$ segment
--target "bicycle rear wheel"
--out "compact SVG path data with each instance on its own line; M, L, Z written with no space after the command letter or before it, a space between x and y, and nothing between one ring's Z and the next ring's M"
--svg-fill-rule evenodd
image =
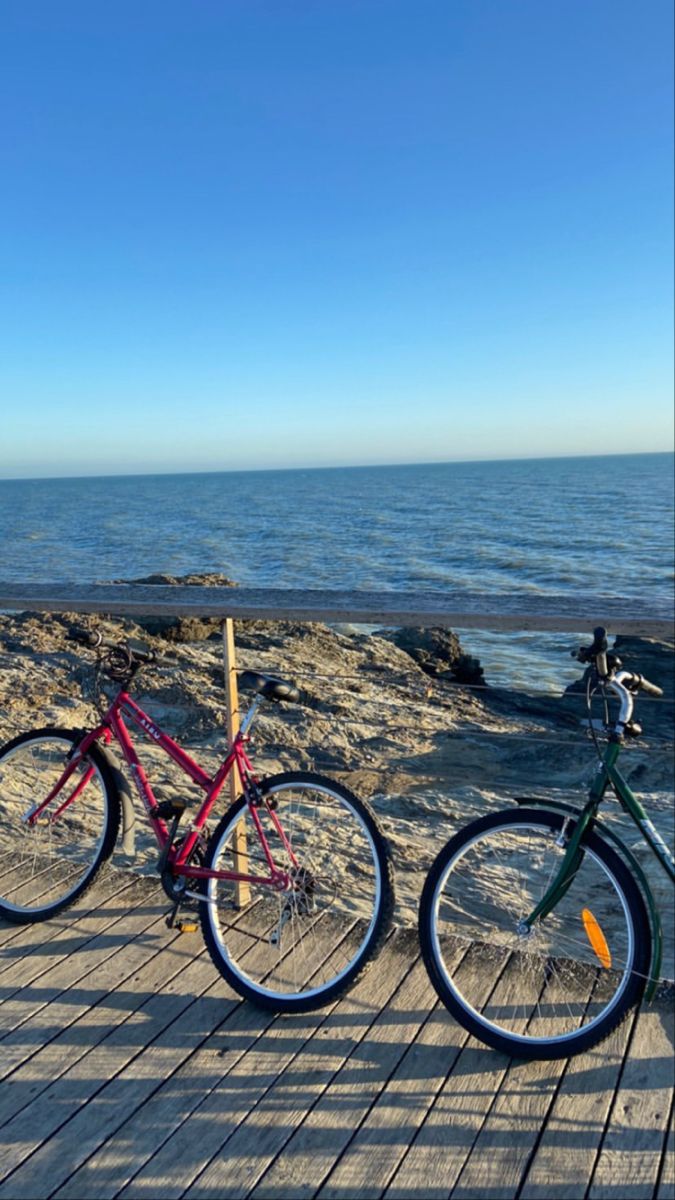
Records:
M379 950L389 927L394 906L393 873L387 844L369 807L342 786L315 774L289 773L266 780L262 786L263 803L255 810L277 867L289 874L290 888L282 893L262 884L250 884L245 913L236 908L235 883L209 878L200 912L204 937L215 964L235 990L258 1005L276 1011L308 1011L334 1000L351 986ZM237 870L263 877L270 871L247 803L241 798L223 818L209 841L205 865L214 870ZM247 865L238 858L236 836L242 825L246 832ZM279 822L291 850L286 848L275 819ZM229 928L236 920L237 938L231 938Z
M566 851L561 838L565 817L552 811L520 809L489 815L463 828L441 851L427 878L420 903L419 922L420 942L427 970L441 1000L466 1029L490 1046L519 1058L538 1059L560 1058L581 1052L605 1038L641 999L649 970L651 939L649 922L640 890L622 859L595 833L589 833L571 884L552 912L527 933L519 923L529 916L554 879Z
M93 882L100 867L112 852L119 828L120 810L117 792L103 756L93 747L32 826L26 818L58 786L71 754L83 735L64 729L45 728L24 733L0 748L0 916L14 922L25 923L48 919L73 903ZM82 785L80 792L59 814L58 809Z

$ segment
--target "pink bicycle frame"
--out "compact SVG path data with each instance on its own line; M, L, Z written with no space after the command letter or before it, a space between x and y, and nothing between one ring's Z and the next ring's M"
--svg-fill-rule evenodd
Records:
M249 784L256 785L257 781L244 747L244 736L239 732L213 779L122 690L114 698L100 725L85 734L58 782L45 799L26 815L27 823L33 824L66 784L78 765L96 741L103 740L109 744L113 737L118 742L134 780L160 849L164 849L169 839L167 825L157 811L158 805L125 723L124 716L131 719L207 794L186 835L176 850L171 848L166 863L175 874L196 878L214 878L268 886L282 891L289 887L288 874L276 868L256 806L249 793ZM236 766L239 771L249 808L270 872L269 877L225 870L215 870L188 863L190 855L230 772ZM94 773L94 767L89 767L72 792L49 817L53 822L81 794ZM269 815L294 866L298 864L275 811L268 808Z

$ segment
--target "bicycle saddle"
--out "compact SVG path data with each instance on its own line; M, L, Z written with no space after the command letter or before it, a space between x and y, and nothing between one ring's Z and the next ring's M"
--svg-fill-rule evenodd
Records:
M252 671L238 672L238 683L240 688L246 690L253 690L268 699L296 702L300 699L300 691L294 684L268 675Z

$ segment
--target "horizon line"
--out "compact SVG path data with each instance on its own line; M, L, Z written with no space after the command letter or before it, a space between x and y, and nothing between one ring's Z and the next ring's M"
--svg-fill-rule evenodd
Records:
M610 452L599 454L570 454L528 455L508 457L468 458L380 463L342 463L319 466L306 465L283 467L262 467L179 470L122 471L75 475L22 475L12 476L0 475L0 482L43 482L63 480L162 477L176 477L201 475L241 474L316 471L369 470L414 467L428 467L465 464L478 465L491 463L552 461L657 456L674 455L675 449L667 450Z

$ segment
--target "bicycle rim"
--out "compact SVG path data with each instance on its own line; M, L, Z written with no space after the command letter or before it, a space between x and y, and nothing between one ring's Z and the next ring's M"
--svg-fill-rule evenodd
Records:
M341 789L314 781L272 784L265 790L265 801L272 800L272 814L264 805L256 809L276 865L291 876L291 889L280 893L265 885L249 884L246 899L247 915L237 921L237 930L245 929L257 944L255 953L243 958L232 950L228 934L237 902L234 883L208 880L208 923L224 973L230 975L235 986L255 1000L283 1008L296 998L306 1009L346 988L374 952L384 915L385 867L365 807ZM211 868L269 874L268 864L246 804L226 824L208 861ZM243 826L246 831L248 866L237 858L234 834ZM274 819L279 822L291 851L285 846Z
M58 793L32 826L26 819L27 814L43 801L60 780L73 746L71 737L44 732L10 745L0 758L0 852L2 859L0 878L0 905L9 916L39 919L41 915L65 906L81 893L103 857L109 825L109 809L106 788L99 768L90 759L79 765L62 790ZM91 767L94 772L83 790L59 816L57 811Z
M542 898L558 871L566 849L560 843L560 820L545 821L515 820L476 823L476 831L454 839L427 904L431 922L430 940L435 974L453 1010L478 1036L501 1048L551 1049L556 1056L601 1039L619 1020L643 981L635 976L638 926L624 887L604 854L587 845L568 890L551 913L528 932L521 925ZM456 968L458 948L463 950L461 971Z

